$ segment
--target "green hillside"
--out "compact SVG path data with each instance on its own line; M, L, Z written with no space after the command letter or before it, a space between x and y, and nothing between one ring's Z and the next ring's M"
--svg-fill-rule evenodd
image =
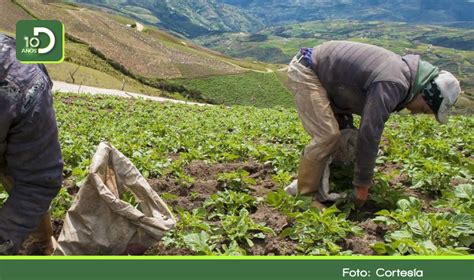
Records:
M245 105L259 107L273 107L277 106L288 107L292 107L294 103L291 95L284 84L284 78L287 73L275 72L264 73L256 72L248 72L248 73L237 75L217 76L206 78L173 80L174 83L203 92L204 97L208 98L218 104L233 105ZM264 91L267 94L259 94Z
M162 95L182 99L189 99L203 102L233 104L235 97L226 98L226 93L221 93L219 98L213 99L222 88L219 84L210 84L205 87L196 87L191 83L187 84L171 82L176 79L200 79L212 77L227 76L235 78L226 81L232 88L238 88L240 78L245 79L252 71L269 72L263 76L267 82L272 81L277 84L278 92L271 92L260 86L260 81L256 79L249 80L248 87L253 88L252 94L263 100L268 99L265 95L284 96L288 93L279 80L272 72L277 70L277 66L259 62L235 59L204 48L189 41L172 35L152 26L145 26L141 32L134 27L130 27L135 21L117 14L70 4L58 3L44 3L40 1L13 1L2 0L5 8L0 11L0 29L14 34L14 22L24 18L58 19L64 22L67 34L65 63L47 66L54 79L86 85L120 89L152 95ZM275 102L282 106L290 106L287 102L282 103ZM276 98L281 101L286 98Z
M133 0L124 1L119 0L70 0L79 3L86 3L113 10L122 14L190 38L217 32L256 32L265 26L269 27L286 23L292 23L319 20L347 19L356 20L376 20L444 24L460 24L465 27L467 22L472 27L474 20L472 10L474 10L474 2L467 0L446 1L442 0L396 0L392 1L370 0L360 0L356 1L340 0L331 1L323 0L306 1L294 0L206 0L193 1L187 0L163 1Z
M433 23L464 22L474 22L474 2L469 0L454 0L450 1L442 0L393 0L389 1L379 0L359 0L355 1L347 0L334 0L330 1L322 0L303 1L299 0L222 0L222 2L234 5L258 17L268 26L285 23L318 20L340 19L363 20L373 20Z
M260 107L277 106L294 106L290 96L284 85L284 71L279 71L291 58L300 47L313 46L327 40L342 39L366 42L382 46L401 54L419 53L422 58L454 73L462 82L464 93L456 106L462 111L471 111L473 107L474 77L474 32L470 29L425 25L414 25L403 23L345 21L317 21L271 27L256 33L223 33L196 38L197 42L220 52L212 51L185 39L174 36L153 26L147 26L137 31L137 22L109 9L98 9L91 6L84 7L75 4L35 1L15 1L1 0L4 8L0 22L0 30L14 32L14 22L23 18L55 18L64 22L67 32L66 63L47 67L55 79L87 85L120 89L154 95L161 95L210 103L252 105Z
M257 18L250 15L248 13L233 6L221 3L221 1L211 0L189 1L191 0L159 1L131 1L109 0L74 0L74 2L91 4L113 10L122 14L176 33L184 36L190 38L214 32L231 31L256 31L264 25Z

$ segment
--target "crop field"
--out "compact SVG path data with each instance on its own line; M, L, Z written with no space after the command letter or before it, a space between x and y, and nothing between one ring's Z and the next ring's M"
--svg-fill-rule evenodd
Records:
M210 77L206 78L188 79L179 79L171 81L181 86L182 85L191 90L196 90L202 93L205 98L212 100L214 104L233 105L245 105L259 107L269 108L277 106L286 107L292 107L294 103L290 93L286 87L283 78L287 74L279 71L264 73L251 71L243 74Z
M356 212L351 202L342 199L322 212L310 208L308 199L289 196L281 189L295 177L300 153L309 139L302 127L294 109L277 108L273 109L238 106L229 108L221 106L205 107L154 103L138 100L128 100L102 96L92 97L69 94L55 94L55 104L65 165L64 187L51 205L57 234L61 228L61 221L86 175L88 166L98 143L106 139L129 157L153 187L168 204L178 219L178 226L146 252L150 255L417 255L456 255L473 253L474 215L474 187L472 175L474 169L473 138L474 119L472 115L452 117L448 125L441 126L430 116L393 115L387 124L377 162L375 180L368 203ZM335 166L332 170L332 189L343 192L351 192L351 166ZM132 203L137 203L129 197L124 197Z

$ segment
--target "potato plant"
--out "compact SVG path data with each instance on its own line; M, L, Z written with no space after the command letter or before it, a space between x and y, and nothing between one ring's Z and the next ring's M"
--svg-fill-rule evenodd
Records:
M129 100L100 96L82 96L71 94L55 94L55 103L65 164L65 188L80 186L86 175L88 166L98 143L104 140L109 141L128 157L150 182L162 180L177 186L178 191L164 184L159 191L179 220L176 228L166 234L161 243L164 247L154 254L163 254L172 249L185 249L191 254L216 255L271 254L316 255L360 254L356 248L349 246L351 240L369 240L366 248L373 248L373 253L387 255L431 254L442 255L472 254L474 225L473 220L473 172L474 118L470 115L452 116L448 125L438 125L432 116L393 115L387 123L381 143L371 195L366 207L357 211L349 201L341 201L322 212L311 208L308 198L289 196L281 189L295 178L300 153L310 139L303 129L295 109L214 106L206 107L153 103L143 100ZM351 192L351 172L337 172L335 167L332 188L341 191ZM73 198L63 190L54 201L52 210L57 218L63 217ZM200 177L189 170L195 162L204 162L208 173ZM254 163L258 170L242 169L237 164ZM289 249L285 251L274 250L275 244L286 244ZM233 169L213 172L212 168L235 165ZM369 230L366 224L374 224L383 230ZM209 188L204 191L197 186Z

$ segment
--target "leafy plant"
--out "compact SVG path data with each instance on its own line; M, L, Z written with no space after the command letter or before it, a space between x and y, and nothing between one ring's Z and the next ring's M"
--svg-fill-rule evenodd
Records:
M231 241L242 242L246 242L249 247L253 247L254 244L252 240L253 238L264 239L266 234L274 235L275 233L272 229L261 224L255 223L250 216L248 211L244 208L240 210L239 215L231 215L223 217L221 223L222 229L224 233Z
M269 109L248 107L190 106L175 104L157 104L142 100L125 100L113 97L76 95L58 93L54 95L66 175L78 185L84 179L97 144L102 140L108 140L134 162L142 174L150 180L167 175L184 188L188 197L197 207L192 210L175 209L178 222L174 230L167 233L163 240L168 247L187 248L199 254L244 254L248 244L247 238L253 242L268 233L258 229L259 225L251 220L250 212L256 207L272 207L289 221L288 227L283 229L285 242L299 243L298 252L302 254L351 254L340 247L343 239L357 230L356 223L349 220L347 214L354 209L349 200L338 202L337 207L344 211L335 213L329 210L320 213L310 210L310 198L288 196L281 188L294 178L301 150L310 141L294 109L280 108ZM373 245L382 254L453 254L466 253L472 231L468 218L473 216L472 189L473 151L472 130L474 119L469 115L452 116L448 125L436 126L431 116L407 116L394 114L387 123L375 174L375 184L371 190L371 204L383 209L375 220L386 228L385 242ZM193 160L201 160L210 165L250 161L272 166L272 179L279 187L277 191L269 190L264 202L253 198L255 181L245 170L219 174L222 190L200 204L203 194L193 186L197 180L188 168ZM346 189L352 180L352 168L335 168L331 188L336 191ZM63 190L52 204L53 216L62 217L73 199ZM405 197L408 188L412 194L427 192L436 200L416 203ZM168 203L180 198L165 191L160 194ZM244 220L240 220L239 216L245 209ZM397 203L404 200L412 206L405 207L406 202ZM224 220L228 234L223 230Z
M206 255L211 256L217 255L232 256L236 256L245 255L245 250L244 250L238 246L237 242L231 241L229 245L223 244L221 248L216 248L216 244L209 244L211 243L209 234L203 231L202 232L189 234L183 237L186 247L197 253Z
M407 198L403 191L394 186L390 186L389 181L386 175L382 174L377 174L375 179L375 183L370 189L370 195L369 199L373 201L379 208L393 209L396 207L397 203L400 199Z
M64 219L65 216L68 210L72 204L74 198L68 193L66 188L61 188L57 196L52 200L50 208L51 208L51 217L54 219Z
M293 177L290 172L282 170L279 170L277 173L272 176L272 180L278 185L276 186L282 187L287 186L291 181Z
M212 233L211 225L205 221L206 211L202 208L197 208L190 212L186 211L182 209L177 209L179 222L177 224L175 229L168 231L162 239L166 247L176 247L180 248L186 247L186 243L183 237L191 234L204 232L209 234ZM200 236L201 240L205 237Z
M275 208L288 215L301 211L305 211L309 209L311 204L311 198L305 197L303 196L295 197L288 194L281 188L274 192L271 192L267 195L266 202L271 206Z
M470 209L471 210L473 209L474 197L474 185L470 184L461 184L456 187L454 193L455 197L462 201L463 202L459 203L460 205L465 204L466 209Z
M474 224L472 216L467 214L447 213L443 212L425 213L421 211L421 202L415 198L411 197L408 199L403 199L398 202L398 208L394 211L383 210L378 212L374 221L383 223L392 229L385 236L386 244L378 243L374 244L373 248L380 254L400 255L411 254L428 255L451 254L468 254L467 248L473 244Z
M248 172L244 170L240 169L238 170L233 172L223 173L219 174L217 178L218 181L222 184L224 188L232 190L244 192L249 192L248 187L256 184L256 182L253 178L249 177L249 172Z
M342 249L337 243L346 237L350 233L357 234L361 234L361 229L346 219L346 215L342 213L334 206L320 211L312 209L299 213L294 213L294 225L286 229L282 232L282 236L286 237L299 242L298 250L305 254L314 255L329 255L340 254Z
M256 199L255 197L245 193L237 192L230 190L226 190L222 192L220 191L212 195L203 203L203 207L212 210L212 211L207 218L211 219L217 216L221 218L227 215L237 215L241 209L247 209L256 206Z

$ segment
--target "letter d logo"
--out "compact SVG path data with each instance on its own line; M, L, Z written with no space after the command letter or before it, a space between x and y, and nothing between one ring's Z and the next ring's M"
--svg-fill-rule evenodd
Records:
M17 59L23 63L59 63L63 61L64 57L64 27L61 22L54 20L22 20L17 22L16 37L16 53Z
M34 36L38 37L40 33L45 33L49 38L49 43L47 47L43 48L39 48L38 51L39 54L45 54L50 52L53 48L56 42L55 37L53 33L50 29L43 27L35 27L33 30L33 32Z

